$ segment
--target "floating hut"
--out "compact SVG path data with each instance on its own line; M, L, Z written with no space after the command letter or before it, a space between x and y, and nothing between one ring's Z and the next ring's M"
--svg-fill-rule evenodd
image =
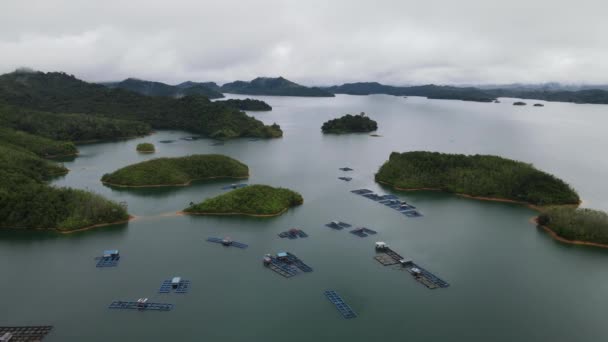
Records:
M119 251L117 250L104 250L103 253L103 258L115 258L119 256Z
M378 250L384 250L388 249L389 245L384 242L376 242L375 245L375 249Z
M178 287L181 281L181 277L173 277L171 281L171 285L174 289Z

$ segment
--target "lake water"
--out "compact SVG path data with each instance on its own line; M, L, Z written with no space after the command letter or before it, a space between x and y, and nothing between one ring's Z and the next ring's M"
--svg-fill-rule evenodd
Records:
M214 147L211 140L186 141L178 139L192 134L178 131L163 131L140 139L80 146L81 155L64 163L72 171L54 184L92 190L116 201L127 201L130 213L139 217L128 224L67 235L0 232L0 325L55 325L47 341L370 341L386 338L398 341L597 341L607 334L608 250L559 244L528 221L536 213L519 205L471 200L447 194L423 192L400 193L378 186L372 176L393 151L425 150L472 154L495 154L528 162L569 182L579 191L585 206L608 210L608 184L603 180L608 171L604 150L608 145L606 106L547 103L544 108L511 106L512 98L493 104L383 96L338 96L334 98L257 97L273 105L273 112L253 113L261 121L280 124L285 134L282 139L251 141L242 138ZM98 179L105 173L133 163L160 156L181 156L196 153L221 153L250 165L250 182L287 187L302 193L306 203L277 218L195 217L174 215L189 204L221 193L226 182L199 183L181 188L118 190L103 186ZM374 260L374 241L386 241L391 247L452 284L448 289L429 290L397 267L384 267ZM366 135L323 136L319 130L323 121L345 114L363 111L378 122L380 138ZM263 254L290 250L314 268L314 272L285 279L261 265ZM417 206L424 218L408 218L386 207L349 192L360 187L393 194ZM112 300L132 300L149 296L150 301L176 304L171 312L143 312L106 309ZM335 219L377 230L379 235L363 238L324 227L324 223ZM161 281L176 275L192 281L190 294L157 295ZM323 295L325 289L335 289L360 317L345 321ZM123 256L117 268L96 269L94 260L104 249L118 248ZM209 236L227 236L250 245L248 249L227 248L204 241ZM297 240L280 239L277 234L292 227L300 227L311 237ZM152 156L135 153L135 146L141 142L154 142L158 152ZM345 165L356 169L347 175L337 169ZM336 179L344 174L354 178L350 183ZM169 145L159 140L177 140Z

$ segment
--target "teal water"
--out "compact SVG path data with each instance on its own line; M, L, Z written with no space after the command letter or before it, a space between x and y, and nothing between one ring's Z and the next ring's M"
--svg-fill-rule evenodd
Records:
M602 180L608 169L608 161L602 157L608 138L602 131L608 121L606 106L547 103L545 108L514 107L508 98L498 105L384 96L339 96L332 98L257 97L273 105L274 111L251 114L267 123L278 122L286 133L283 139L252 141L245 139L229 141L223 146L211 146L212 140L183 141L188 132L164 131L140 139L80 146L81 155L64 163L72 171L54 184L92 190L117 201L127 201L131 213L139 217L128 224L67 235L0 232L1 308L0 325L52 324L55 328L45 341L367 341L382 338L425 341L598 341L608 332L605 322L608 307L603 304L608 290L608 250L560 244L528 222L535 212L522 206L465 199L446 194L425 192L397 193L375 184L373 174L393 151L428 150L447 152L496 154L529 162L568 181L579 191L587 206L608 210L608 185ZM160 156L180 156L195 153L222 153L247 163L252 173L249 182L288 187L302 193L306 203L277 218L195 217L174 215L190 203L224 192L219 188L231 182L200 182L188 187L153 189L111 189L98 182L103 174L132 163ZM452 284L448 289L428 290L398 268L384 267L374 260L374 241L387 241L393 248ZM366 135L322 136L319 126L331 117L364 111L379 123L379 138ZM262 267L262 255L284 250L293 252L314 268L314 272L286 279ZM364 187L395 195L416 205L425 216L414 220L348 191ZM176 304L172 312L138 312L109 310L105 307L113 300L135 300L140 297ZM192 281L192 289L187 295L156 295L161 281L176 275ZM366 238L326 228L323 224L336 219L378 230L378 236ZM353 320L344 320L322 294L325 289L335 289L360 316ZM96 269L93 258L108 248L118 248L123 256L117 268ZM250 245L245 251L204 242L207 236L227 236ZM277 238L277 233L298 226L311 236L307 239L289 240ZM152 156L134 152L139 142L154 142L158 152ZM341 166L352 166L352 183L338 181ZM175 139L170 145L157 141Z

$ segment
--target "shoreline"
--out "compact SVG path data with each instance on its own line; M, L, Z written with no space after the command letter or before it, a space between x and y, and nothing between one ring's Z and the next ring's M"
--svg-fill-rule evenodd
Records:
M165 187L179 187L188 186L192 184L192 182L198 181L202 181L216 179L247 179L251 177L248 175L243 177L221 176L203 178L193 179L185 183L175 184L165 184L143 185L125 185L108 182L101 180L102 183L109 186L123 188L142 188Z
M78 151L74 153L64 154L56 155L44 156L45 159L54 159L68 157L77 156L79 155L79 151Z
M191 212L179 211L175 214L182 216L188 215L211 216L239 216L262 217L274 217L279 216L286 212L289 208L286 208L277 213L271 214L253 214L233 212L229 213L223 213L201 212Z
M535 224L538 228L539 227L543 228L554 240L564 243L574 245L589 246L603 248L608 248L608 244L605 244L585 241L577 240L570 240L560 236L553 230L548 226L538 224L537 216L530 219L530 222Z
M437 188L401 188L385 182L381 181L377 181L377 182L391 187L397 190L402 191L430 191L441 192L455 195L461 197L483 201L499 202L516 204L523 205L531 209L535 210L539 212L543 212L544 207L526 202L503 198L491 197L480 196L476 196L460 193L451 192L447 191ZM582 199L578 204L565 204L549 205L547 206L556 207L571 206L575 208L579 207L582 203Z
M78 141L71 141L76 145L82 145L98 143L115 142L133 139L140 138L152 135L157 133L156 131L152 130L150 132L145 134L121 137L102 139L94 139Z
M76 229L72 230L63 230L56 228L54 229L61 234L68 234L85 231L97 228L127 223L137 218L137 216L129 215L129 217L125 220L117 221L109 223L102 223L89 226Z

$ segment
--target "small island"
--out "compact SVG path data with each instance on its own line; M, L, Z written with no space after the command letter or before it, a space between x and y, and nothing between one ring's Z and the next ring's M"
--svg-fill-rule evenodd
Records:
M159 158L146 161L124 167L110 174L104 174L101 180L106 185L121 187L149 187L172 186L188 186L192 181L199 180L222 178L233 179L248 178L249 174L248 166L232 158L223 155L212 154L208 155L194 155L182 157L170 158Z
M389 160L382 165L375 177L376 181L389 185L399 190L438 190L454 193L479 199L517 202L537 206L560 205L577 205L581 202L578 194L566 183L552 175L536 169L530 164L491 155L474 155L448 154L433 152L410 152L402 153L392 152Z
M137 152L144 153L154 153L155 151L155 146L151 143L139 143L136 148Z
M533 107L544 107L544 104L539 103L537 103L533 105L535 106Z
M232 99L217 101L226 105L240 110L249 111L271 111L272 107L265 102L260 100L252 99L248 98L246 99Z
M337 134L354 133L363 133L377 131L377 122L367 117L365 113L361 112L360 114L356 115L347 114L337 119L330 120L324 123L321 128L323 133Z
M585 245L589 245L603 247L608 247L608 214L602 211L584 208L562 207L551 207L547 209L536 218L536 222L551 234L555 238L563 242Z
M213 198L207 199L198 204L192 204L182 212L186 214L209 215L240 215L265 217L278 216L290 208L302 204L303 200L302 196L298 193L288 189L282 188L276 188L265 185L252 185L231 191Z
M516 106L524 106L528 105L526 103L521 101L516 101L518 102L514 102L513 105Z

